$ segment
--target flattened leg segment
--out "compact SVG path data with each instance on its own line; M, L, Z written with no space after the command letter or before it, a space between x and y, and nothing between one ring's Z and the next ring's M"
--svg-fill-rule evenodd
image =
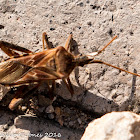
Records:
M43 81L39 82L38 84L34 85L30 86L32 85L24 85L20 86L16 92L14 97L10 103L9 105L9 109L12 110L16 109L24 100L25 98L29 98L33 92L33 90L37 89L41 84ZM53 100L54 96L54 93L53 93L55 85L55 81L53 80L51 81L52 87L50 87L48 82L50 81L45 81L45 84L46 82L48 88L48 92L49 98Z
M5 51L4 52L7 53L5 52L6 50L16 50L16 51L24 52L24 53L34 53L31 51L25 48L4 41L0 41L0 48L7 48L7 49L5 49ZM4 50L4 49L3 50Z
M19 56L19 54L12 50L6 47L2 46L1 47L2 51L6 53L7 55L11 57L14 56Z
M17 90L14 98L13 98L9 105L9 109L14 110L23 100L23 90L28 86L25 85L20 87L19 86L18 92Z
M18 90L17 90L15 95L13 99L12 100L9 105L9 109L13 110L17 108L19 104L21 104L25 98L28 98L26 97L30 95L29 94L33 93L31 92L30 91L37 88L40 84L36 84L38 85L35 85L29 88L29 85L24 85L18 88ZM28 95L26 94L29 93ZM27 90L28 89L30 90Z

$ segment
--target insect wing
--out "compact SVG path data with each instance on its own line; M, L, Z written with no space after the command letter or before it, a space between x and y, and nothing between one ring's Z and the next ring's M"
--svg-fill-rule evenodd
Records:
M1 63L0 64L0 84L8 85L15 82L16 81L25 75L32 67L25 65L22 64L16 61L6 61Z

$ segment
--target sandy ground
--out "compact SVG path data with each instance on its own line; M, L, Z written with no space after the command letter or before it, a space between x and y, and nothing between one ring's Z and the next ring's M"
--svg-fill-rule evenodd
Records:
M116 35L119 37L101 54L96 58L130 71L140 73L140 59L139 55L140 49L139 45L140 43L139 39L140 35L140 4L139 0L93 0L74 0L59 1L55 0L11 0L0 0L0 40L7 41L21 46L37 52L42 51L42 33L46 32L50 38L49 41L53 43L54 47L65 44L66 39L71 32L73 33L73 37L76 43L73 49L75 55L79 53L87 54L98 50L102 48ZM135 95L139 99L140 87L139 89L140 82L140 78L104 65L96 64L93 64L82 67L76 68L70 77L75 91L75 94L72 98L63 83L59 82L60 86L56 89L56 93L65 99L79 103L83 107L98 113L106 113L116 110L126 110ZM1 125L3 126L8 121L4 121ZM69 132L71 133L77 138L74 132ZM4 55L1 51L0 53L1 57Z

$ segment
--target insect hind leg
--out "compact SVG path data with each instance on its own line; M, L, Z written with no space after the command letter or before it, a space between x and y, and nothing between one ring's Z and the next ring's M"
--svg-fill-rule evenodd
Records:
M33 94L33 90L34 90L41 84L38 84L34 85L30 86L32 85L24 85L20 86L16 92L14 97L11 101L9 105L9 109L12 110L16 109L24 100L26 98L30 96L31 96L32 92ZM28 89L30 90L27 90Z
M72 36L72 32L67 39L65 45L65 47L64 48L68 51L71 46Z
M46 47L47 49L51 49L50 45L49 44L48 38L46 33L45 31L42 35L43 48L43 52L45 50L45 46L44 41L46 43Z
M14 50L22 52L29 54L29 53L33 53L33 52L25 48L12 44L4 41L0 41L0 47L2 50L3 51L9 56L12 57L16 57L14 56L19 57L20 55L20 54L14 51Z

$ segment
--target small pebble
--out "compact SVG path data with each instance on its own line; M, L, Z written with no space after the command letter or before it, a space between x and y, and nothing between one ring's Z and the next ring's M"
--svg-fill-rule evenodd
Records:
M39 112L43 112L45 109L45 107L39 107L38 110Z
M0 29L4 29L4 26L2 25L0 25Z
M4 130L8 130L9 127L8 124L4 125L3 128Z
M54 119L54 115L55 114L51 113L49 114L48 115L49 120L50 119Z
M23 125L23 120L22 122L21 116L19 116L14 119L14 124L16 127L19 126Z
M77 119L77 120L80 125L82 122L80 118Z
M86 23L88 24L87 25L91 26L92 24L90 21Z
M54 107L51 105L50 105L46 108L45 112L48 113L53 113L54 111Z
M74 124L73 120L72 122L71 120L69 123L70 126L73 126Z
M79 2L81 3L77 4L77 6L83 7L84 3L83 5L83 2Z
M55 30L55 28L50 28L51 31Z
M22 106L21 109L23 112L26 111L27 107L26 106Z

